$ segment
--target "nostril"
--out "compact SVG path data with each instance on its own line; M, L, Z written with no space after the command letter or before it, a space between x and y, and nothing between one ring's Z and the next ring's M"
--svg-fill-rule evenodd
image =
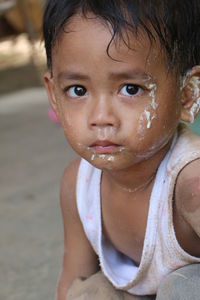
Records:
M107 123L103 124L98 124L97 122L95 123L95 122L90 124L92 125L90 126L95 127L101 128L110 127L114 127L114 124L110 123L105 124Z

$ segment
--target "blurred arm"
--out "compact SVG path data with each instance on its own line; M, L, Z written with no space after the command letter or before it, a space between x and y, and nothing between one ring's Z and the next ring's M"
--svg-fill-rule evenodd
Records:
M79 164L79 160L73 162L65 171L62 179L61 188L61 194L60 196L64 227L64 253L63 264L61 274L59 280L57 292L57 300L67 300L66 295L69 288L74 280L79 277L86 278L97 272L99 268L98 264L98 260L96 255L89 242L84 232L78 213L76 203L76 180Z
M186 241L183 242L189 250L190 254L195 256L200 257L200 159L197 159L186 166L181 172L178 178L176 188L176 194L175 205L182 220L183 227L184 231L181 233L180 231L180 236L183 236L181 239L185 238L182 233L185 232L187 237Z

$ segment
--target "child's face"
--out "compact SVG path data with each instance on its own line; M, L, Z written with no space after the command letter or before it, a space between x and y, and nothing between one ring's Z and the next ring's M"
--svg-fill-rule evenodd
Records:
M157 44L150 47L150 42L146 36L140 34L139 41L133 34L129 34L129 40L132 50L128 49L123 41L116 41L111 44L109 52L111 58L107 55L106 50L111 38L111 34L108 27L96 18L87 19L75 16L66 29L67 33L63 32L58 43L54 47L52 55L52 61L53 79L49 80L49 84L52 95L52 100L54 107L63 126L66 137L73 148L78 154L99 168L120 169L129 167L158 153L170 140L174 133L180 118L180 90L176 76L168 72L165 57Z

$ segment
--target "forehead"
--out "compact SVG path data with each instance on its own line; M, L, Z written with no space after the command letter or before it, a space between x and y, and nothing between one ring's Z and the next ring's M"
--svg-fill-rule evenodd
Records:
M130 31L124 31L122 38L116 35L113 39L113 31L110 25L103 20L92 15L91 16L83 17L79 15L74 15L61 33L52 51L52 64L53 68L58 65L61 69L63 65L63 60L67 62L80 63L84 65L84 63L92 62L97 65L107 61L110 64L114 63L119 66L120 63L126 65L133 61L135 65L143 65L143 67L148 69L148 65L155 66L161 65L166 67L166 58L160 46L159 42L156 41L151 43L146 33L140 29L138 30L137 35Z

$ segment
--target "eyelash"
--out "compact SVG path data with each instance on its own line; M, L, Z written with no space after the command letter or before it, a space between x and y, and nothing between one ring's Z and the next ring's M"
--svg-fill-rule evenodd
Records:
M146 90L144 88L139 85L135 84L124 84L120 90L120 94L121 94L126 97L133 97L139 93L139 95L142 91ZM79 98L83 97L88 94L87 90L84 86L80 85L73 85L64 89L64 93L66 94L66 93L72 98ZM126 88L126 92L125 90L126 95L122 94L121 92L124 88ZM73 95L70 95L70 90L73 89L74 89L74 92ZM136 89L136 92L132 94L130 94L131 90ZM83 93L81 94L78 95L77 92L79 92L81 93L81 89ZM128 91L128 88L130 88L130 91ZM77 89L76 92L75 89L76 89Z
M70 97L73 98L79 98L85 96L85 95L87 92L87 90L84 86L80 85L74 85L70 86L64 89L64 93L67 94L65 93L69 94ZM84 93L83 95L71 95L69 93L71 89L75 89L73 90L77 89L77 91L73 93L76 94L74 93L78 92L78 89L80 89L79 92L81 89L85 92Z
M143 89L140 85L134 84L127 84L123 85L120 91L121 92L125 87L126 89L126 93L128 94L124 95L123 96L129 97L133 97L139 94L143 91L144 91L144 87ZM131 94L128 92L127 88L128 90L128 86L129 88L133 88L135 89L136 87L137 91L135 93Z

